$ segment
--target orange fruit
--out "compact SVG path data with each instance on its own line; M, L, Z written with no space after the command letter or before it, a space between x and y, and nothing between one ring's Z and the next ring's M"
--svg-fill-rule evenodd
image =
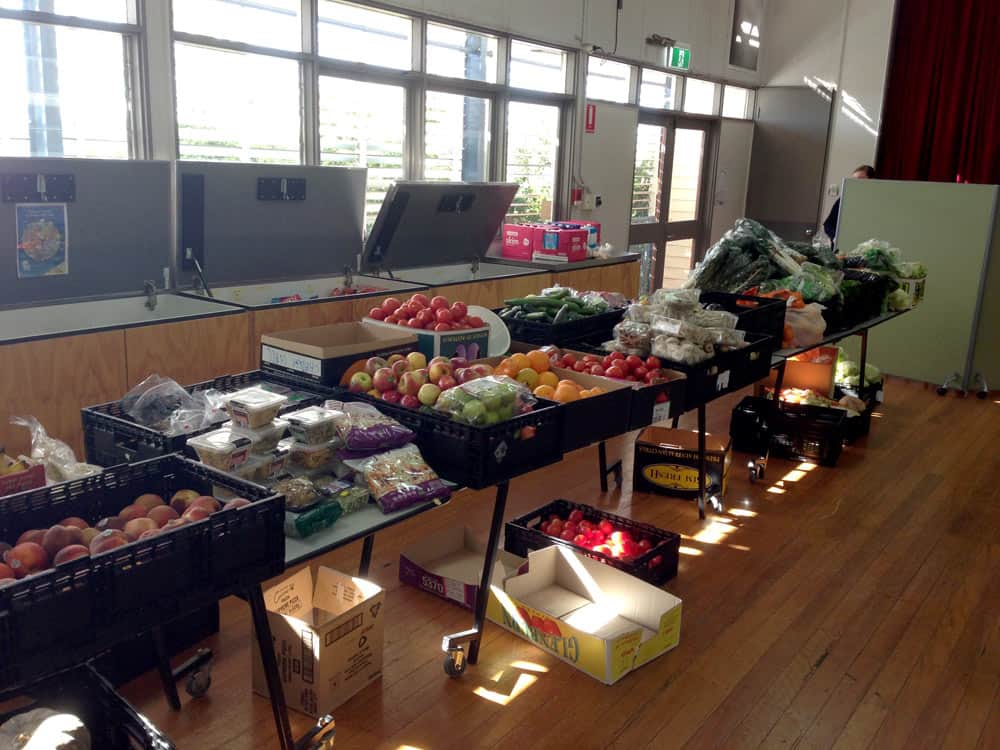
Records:
M559 379L557 375L550 371L544 371L539 374L539 384L549 386L554 389L559 384Z
M527 355L520 353L515 353L510 358L510 366L515 372L519 372L524 369L531 367L531 363Z
M501 369L506 371L510 369L511 363L510 358L503 358L500 362L496 367L494 371L501 370Z
M540 350L532 350L526 355L533 369L540 373L548 371L550 368L550 362L547 354Z
M557 387L565 386L566 387L570 387L578 391L582 388L580 385L574 381L566 379L558 380Z
M555 389L550 385L544 384L536 387L533 392L536 397L551 400L555 400Z
M560 383L554 391L555 400L561 403L565 403L579 400L580 396L580 392L576 386Z

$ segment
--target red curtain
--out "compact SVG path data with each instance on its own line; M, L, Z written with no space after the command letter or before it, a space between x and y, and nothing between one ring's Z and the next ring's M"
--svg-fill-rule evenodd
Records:
M895 40L890 62L876 167L880 178L964 182L990 184L1000 183L1000 0L897 0Z

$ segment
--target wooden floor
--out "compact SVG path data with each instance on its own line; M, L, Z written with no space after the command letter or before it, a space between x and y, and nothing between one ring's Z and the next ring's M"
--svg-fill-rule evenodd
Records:
M693 504L628 490L599 493L595 447L573 454L560 464L513 482L508 516L559 496L582 501L684 534L680 572L667 588L684 600L681 645L609 688L492 625L488 626L481 662L458 681L443 675L440 636L469 626L468 612L397 582L398 552L404 544L451 524L467 524L485 533L492 504L490 493L460 493L451 504L377 537L372 578L388 589L384 678L336 710L338 750L381 748L715 748L999 748L1000 734L1000 401L937 397L928 386L893 380L866 444L848 448L835 470L773 459L765 484L750 486L737 453L726 513L700 523ZM224 601L213 685L207 697L171 714L151 674L129 685L125 693L184 750L248 750L276 746L269 703L250 692L250 626L244 603ZM709 421L719 432L727 429L732 400L710 405ZM360 543L322 561L348 571L356 564ZM309 719L292 713L297 735L309 727ZM627 449L622 439L609 446L611 456Z

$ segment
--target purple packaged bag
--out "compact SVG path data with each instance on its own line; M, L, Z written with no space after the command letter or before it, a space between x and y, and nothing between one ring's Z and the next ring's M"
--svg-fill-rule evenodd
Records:
M451 488L442 481L425 461L418 448L411 443L403 447L371 457L364 465L363 471L371 495L384 514L398 511L418 503L433 500L442 500L450 497Z
M342 412L348 418L337 421L338 432L346 450L354 452L371 452L398 448L414 440L416 436L412 431L393 419L381 413L373 405L362 403L345 403L337 401L326 401L325 408Z

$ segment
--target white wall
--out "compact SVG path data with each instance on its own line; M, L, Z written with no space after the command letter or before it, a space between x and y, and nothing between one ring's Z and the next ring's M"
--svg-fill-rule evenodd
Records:
M768 0L762 34L761 86L826 85L835 90L824 183L826 187L819 222L823 219L836 199L842 179L861 163L874 163L892 30L894 0Z

